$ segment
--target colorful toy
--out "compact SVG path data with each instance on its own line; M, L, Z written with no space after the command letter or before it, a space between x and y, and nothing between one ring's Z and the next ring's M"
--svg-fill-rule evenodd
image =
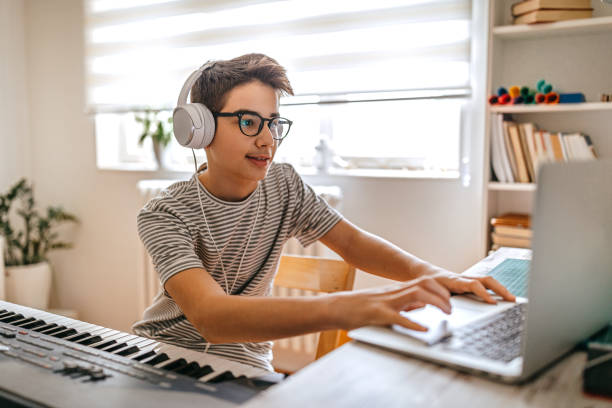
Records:
M529 88L528 86L511 86L508 90L504 87L498 87L496 95L491 95L488 100L490 105L523 104L547 104L570 103L578 103L585 102L584 94L580 93L561 93L553 91L553 84L547 83L543 78L536 82L536 89ZM607 95L602 93L602 101L607 99Z

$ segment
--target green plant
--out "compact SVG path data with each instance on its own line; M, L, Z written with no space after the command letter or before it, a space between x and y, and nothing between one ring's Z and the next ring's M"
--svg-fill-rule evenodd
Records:
M143 124L143 129L138 142L141 146L147 137L151 137L153 141L159 144L163 147L167 146L171 140L173 135L172 118L171 116L166 120L164 120L159 117L161 111L157 110L148 109L144 111L144 116L135 116L136 121Z
M21 179L14 185L4 195L0 194L0 235L3 235L6 241L5 256L5 265L10 266L25 265L48 261L47 254L50 250L71 248L73 244L58 241L58 234L53 231L59 224L66 222L79 222L76 216L66 212L60 207L49 206L46 210L46 214L42 215L35 209L35 203L33 195L33 187L27 183L25 179ZM16 208L16 213L23 219L23 230L17 231L11 224L10 220L11 208L16 202L21 204L20 208Z

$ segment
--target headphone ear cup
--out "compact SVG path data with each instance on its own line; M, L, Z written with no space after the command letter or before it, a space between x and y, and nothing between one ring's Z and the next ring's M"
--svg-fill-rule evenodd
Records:
M215 129L215 122L211 111L203 104L196 103L192 104L187 104L176 107L173 113L173 124L174 134L178 142L183 146L196 149L205 148L211 143L214 137Z

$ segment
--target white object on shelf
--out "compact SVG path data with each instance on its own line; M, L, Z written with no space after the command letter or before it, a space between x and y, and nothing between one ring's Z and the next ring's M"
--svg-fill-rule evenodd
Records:
M608 102L586 102L584 103L545 104L527 105L499 105L489 106L489 111L492 113L531 113L554 112L589 111L612 110L612 103Z
M507 183L493 182L489 182L488 189L494 191L536 191L536 183Z
M570 34L574 35L583 34L593 34L607 32L612 32L612 16L607 16L603 17L596 17L584 19L569 20L550 23L545 23L530 25L512 25L493 27L493 35L498 38L505 39L523 39L539 37L540 38L548 36L557 36L560 34Z

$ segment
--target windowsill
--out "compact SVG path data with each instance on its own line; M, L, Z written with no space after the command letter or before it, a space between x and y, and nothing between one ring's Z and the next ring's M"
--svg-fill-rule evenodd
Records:
M455 170L449 171L425 170L368 169L348 169L332 168L325 172L321 172L313 167L296 167L296 171L303 176L320 176L343 177L375 178L398 179L446 179L444 180L457 179L460 177L459 171ZM178 175L193 174L193 170L159 169L154 165L150 165L138 163L132 164L117 164L112 166L98 167L98 171L143 172L152 173L162 175Z

